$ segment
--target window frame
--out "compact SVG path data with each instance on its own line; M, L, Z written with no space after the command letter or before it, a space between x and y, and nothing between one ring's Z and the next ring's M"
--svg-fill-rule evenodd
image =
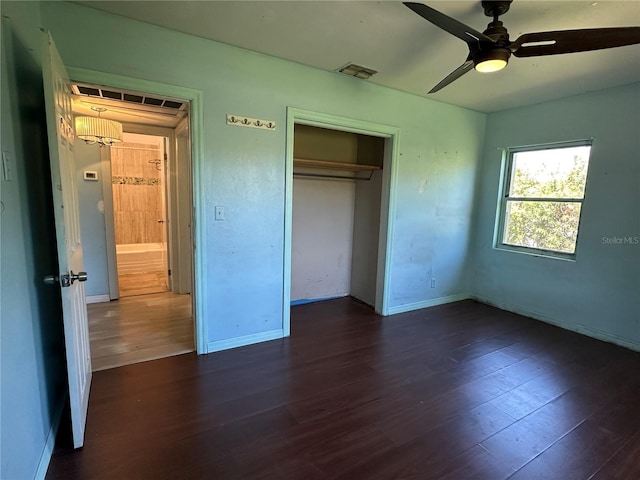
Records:
M590 163L592 158L593 138L587 139L523 146L503 148L501 175L499 188L493 246L495 249L529 255L546 257L563 260L575 261L577 255L582 218L586 196ZM510 197L509 194L513 178L514 158L517 153L545 150L555 150L565 148L579 147L586 146L590 147L589 156L587 162L587 173L582 198L562 197ZM575 246L573 253L509 244L504 242L507 208L510 201L552 202L561 203L580 203L580 211Z

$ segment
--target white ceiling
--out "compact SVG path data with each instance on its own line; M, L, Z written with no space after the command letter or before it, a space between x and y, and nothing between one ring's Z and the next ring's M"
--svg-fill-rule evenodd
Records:
M466 59L468 51L465 43L429 23L397 1L296 1L282 2L260 1L85 1L77 3L179 31L331 71L351 62L377 70L377 74L367 81L422 96ZM542 57L512 58L506 70L490 74L481 74L473 71L429 98L485 112L491 112L544 101L593 90L640 81L640 44L607 50ZM561 1L515 0L508 13L501 17L513 40L523 33L554 30L640 25L640 0ZM430 6L480 31L484 30L490 19L484 15L479 1L449 1L424 1Z

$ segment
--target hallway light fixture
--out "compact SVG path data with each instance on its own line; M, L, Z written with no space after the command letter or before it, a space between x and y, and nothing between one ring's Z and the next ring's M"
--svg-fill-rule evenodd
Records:
M76 136L88 144L98 144L101 146L110 146L115 143L122 142L122 124L118 122L106 119L100 117L100 114L106 110L105 108L91 107L92 110L98 112L98 117L80 116L76 117L75 122L76 132Z

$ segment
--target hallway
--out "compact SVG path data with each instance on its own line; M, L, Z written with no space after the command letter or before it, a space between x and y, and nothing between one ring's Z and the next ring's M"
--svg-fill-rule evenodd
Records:
M194 351L194 330L191 309L191 296L166 292L162 293L126 297L115 301L87 305L89 324L92 370L97 371L135 363L147 361Z

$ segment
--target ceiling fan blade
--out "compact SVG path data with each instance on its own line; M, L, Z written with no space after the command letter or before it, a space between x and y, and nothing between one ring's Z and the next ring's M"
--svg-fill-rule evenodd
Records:
M453 82L468 72L473 69L474 65L473 61L469 57L462 65L452 72L444 79L434 87L428 92L429 94L434 93Z
M550 55L588 51L610 48L640 43L640 27L622 27L618 28L606 28L571 30L530 33L524 34L512 43L509 48L516 57L525 57Z
M408 2L403 2L405 6L435 25L466 42L474 44L477 42L494 44L494 40L480 32L432 8L420 3Z

